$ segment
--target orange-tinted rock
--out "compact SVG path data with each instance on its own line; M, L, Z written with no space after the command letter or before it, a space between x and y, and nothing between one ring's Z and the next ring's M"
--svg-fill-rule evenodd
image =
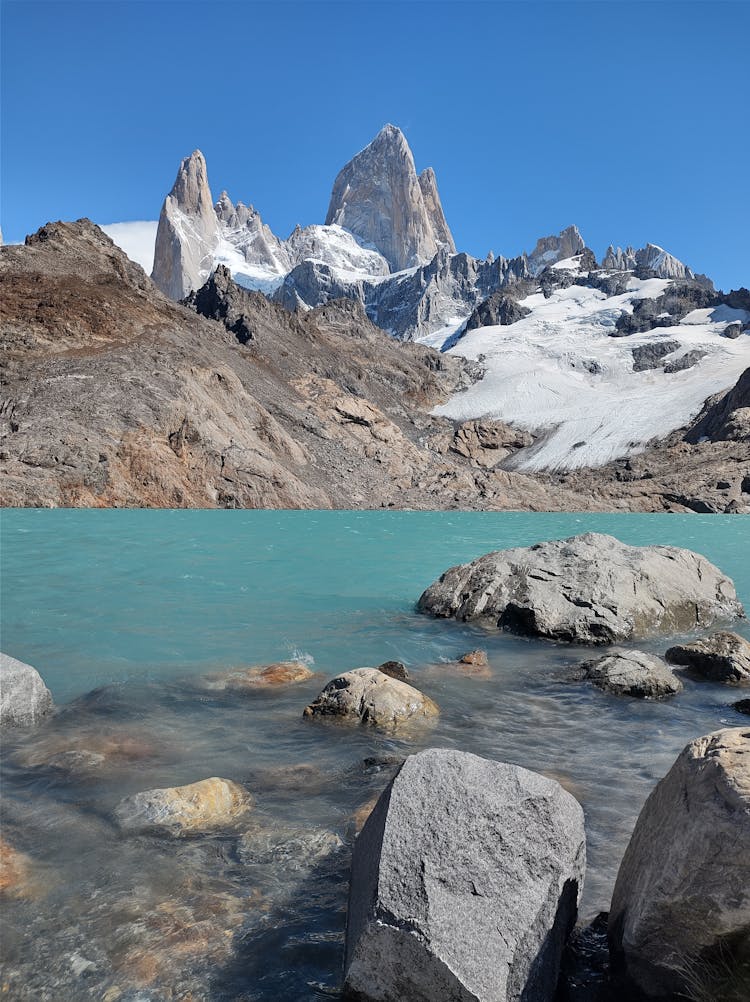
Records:
M30 892L30 876L31 862L28 856L17 850L0 836L0 893L15 897L27 897Z
M234 782L216 777L212 777L186 786L143 791L123 799L114 811L119 827L128 832L154 831L163 834L175 836L200 833L226 827L232 827L236 820L253 808L253 799L245 788Z
M212 688L240 691L250 689L280 687L305 681L314 676L312 670L301 661L275 662L265 666L255 666L244 669L235 669L225 674L212 677L210 684Z
M469 665L478 667L483 666L487 666L489 663L487 653L481 649L476 649L466 653L459 659L459 664Z

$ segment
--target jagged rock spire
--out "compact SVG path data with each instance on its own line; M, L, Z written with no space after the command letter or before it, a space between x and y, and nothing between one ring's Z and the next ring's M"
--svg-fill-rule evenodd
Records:
M441 207L434 173L430 168L418 178L410 148L401 130L388 123L370 144L345 165L334 182L326 223L340 225L365 243L375 247L386 259L394 271L428 262L442 245L455 252L455 247Z
M530 269L534 275L547 266L581 254L585 248L585 243L576 225L571 225L560 232L559 236L548 236L539 239L533 251L528 257Z
M157 231L152 279L161 290L171 298L180 300L202 285L212 268L212 254L218 242L218 222L208 181L206 162L201 150L196 150L182 161L173 186L162 207Z

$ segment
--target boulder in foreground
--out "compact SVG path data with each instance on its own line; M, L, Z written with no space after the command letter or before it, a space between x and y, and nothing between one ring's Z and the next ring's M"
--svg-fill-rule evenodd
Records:
M662 659L642 651L623 649L614 649L603 657L584 663L580 669L583 675L599 688L618 696L629 696L637 698L658 699L672 695L682 690L683 686L681 681Z
M611 536L590 532L577 537L489 553L467 564L450 568L421 595L418 610L440 617L451 617L517 633L582 644L604 644L690 630L744 615L732 581L700 554L670 546L633 547Z
M137 793L122 800L115 810L115 817L121 829L128 832L151 832L172 836L198 834L227 826L233 826L237 819L249 811L253 805L253 801L246 789L233 781L213 777L184 786L150 790Z
M0 723L3 727L10 726L30 726L39 723L41 719L51 712L54 706L52 696L36 669L4 653L0 653Z
M462 1002L498 1002L553 998L563 944L573 925L585 866L585 841L582 808L558 783L516 766L490 761L459 751L431 749L407 758L366 822L355 843L347 924L345 989L351 997L369 1002L431 1002L441 999Z
M691 673L712 681L733 685L750 685L750 642L734 632L719 632L686 644L674 646L668 649L665 656L668 661L687 667Z
M698 997L689 993L700 982L704 992L699 998L750 998L750 733L748 728L729 728L695 739L684 749L665 778L658 783L641 812L618 873L609 917L609 931L614 963L640 991L653 998ZM726 994L722 985L746 977L746 994Z
M345 672L330 681L315 700L303 710L306 717L322 717L329 716L391 730L407 723L433 718L439 716L439 709L433 701L418 690L405 682L389 676L377 668L366 667Z

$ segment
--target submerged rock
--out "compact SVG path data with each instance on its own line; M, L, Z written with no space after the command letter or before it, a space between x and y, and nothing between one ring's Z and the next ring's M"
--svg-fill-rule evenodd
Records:
M441 999L481 1002L551 998L554 992L563 944L574 923L585 863L584 816L579 804L556 783L526 770L453 750L431 749L407 758L398 775L384 792L355 842L346 937L345 988L357 999L384 1002L432 1002Z
M31 889L31 861L28 856L15 848L8 842L0 836L0 894L10 897L28 897Z
M669 668L662 659L642 651L622 649L615 649L603 657L593 661L586 662L579 667L582 675L598 687L615 695L642 698L657 699L672 695L682 690L683 686L680 680Z
M304 662L294 661L273 663L266 666L257 666L245 669L237 669L227 673L211 677L208 681L208 685L214 689L240 691L249 689L277 687L305 681L313 676L313 672Z
M475 649L475 650L467 652L458 659L460 664L475 666L487 666L489 663L486 651L479 649Z
M345 672L330 681L313 703L305 708L304 717L333 716L390 730L409 722L419 721L438 716L440 710L433 701L418 690L404 682L383 673L380 669L367 667Z
M343 843L337 834L324 828L291 826L272 830L264 830L260 829L247 832L239 840L237 849L242 862L247 865L264 865L283 864L285 871L307 870L342 847Z
M54 707L52 696L36 669L6 654L0 652L0 723L3 727L30 726L39 723Z
M699 998L750 998L750 967L746 967L746 993L727 996L709 986L714 977L723 978L727 971L743 978L743 962L750 960L750 729L731 727L696 739L686 746L665 778L658 783L642 810L620 868L613 895L609 924L613 962L635 986L649 997L688 997L699 976L707 989Z
M734 632L718 632L686 644L673 646L668 649L665 656L668 661L685 666L693 673L712 681L735 685L750 685L750 642Z
M630 547L611 536L590 532L577 537L489 553L469 563L451 568L423 593L418 603L419 611L519 633L574 643L601 644L687 630L744 615L732 581L702 556L691 551L669 546Z
M186 786L149 790L137 793L122 800L115 810L115 818L120 828L127 832L140 832L151 831L172 836L198 834L227 826L234 826L235 822L253 807L253 799L245 788L234 782L216 777L212 777Z
M733 708L739 712L750 716L750 699L746 699L739 700L732 704Z

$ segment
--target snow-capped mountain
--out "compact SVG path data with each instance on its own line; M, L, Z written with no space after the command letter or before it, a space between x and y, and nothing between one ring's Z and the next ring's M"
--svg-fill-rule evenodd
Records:
M163 206L157 232L153 279L166 294L179 300L200 287L219 264L227 265L238 284L259 290L291 310L306 310L343 297L361 302L371 320L400 340L415 340L481 361L487 371L481 380L439 407L438 413L456 420L497 418L535 433L536 442L513 461L522 469L567 468L600 464L627 454L689 422L709 395L729 387L750 361L750 293L717 294L711 282L653 243L639 249L610 246L600 264L575 225L540 239L529 253L480 259L457 251L440 202L435 174L430 167L418 174L407 141L398 128L388 124L335 178L325 225L297 227L286 240L275 235L252 206L232 202L226 191L213 203L204 156L198 150L182 162L174 185Z

